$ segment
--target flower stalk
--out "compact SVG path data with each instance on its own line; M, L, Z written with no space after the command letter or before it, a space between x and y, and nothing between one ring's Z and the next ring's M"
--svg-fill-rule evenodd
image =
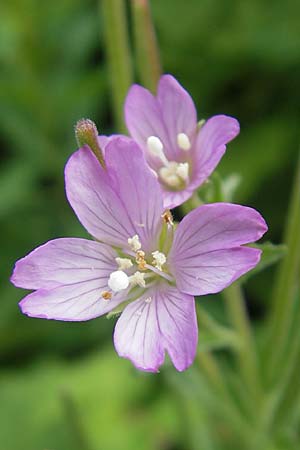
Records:
M272 352L266 351L266 355L269 355L268 364L267 368L269 377L273 379L274 374L280 377L282 359L285 358L286 348L290 333L291 326L294 314L295 296L297 283L299 286L299 275L298 271L300 258L300 155L299 155L297 168L293 186L290 206L287 218L286 228L283 241L287 247L287 252L279 267L278 274L275 280L275 284L271 306L269 328L270 329L267 349L272 348L277 350Z
M151 14L149 2L148 0L131 0L131 9L133 21L134 43L137 66L139 78L143 85L153 92L156 90L156 86L161 74L161 68L159 52L156 36Z
M105 45L107 56L112 95L113 110L116 124L119 132L125 132L126 130L124 123L122 110L125 97L133 78L132 62L129 41L125 3L123 0L102 0L102 6L101 10L103 18L103 25Z
M235 283L223 291L222 293L225 299L227 309L230 320L234 328L239 336L242 343L240 347L236 349L241 374L248 388L249 392L257 401L261 394L261 387L259 381L259 377L257 363L257 358L253 336L250 323L245 306L245 301L242 290L239 284Z

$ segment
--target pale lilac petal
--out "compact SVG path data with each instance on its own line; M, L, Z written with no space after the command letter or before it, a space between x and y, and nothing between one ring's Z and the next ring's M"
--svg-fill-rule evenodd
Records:
M143 154L136 144L122 138L114 138L105 148L107 171L103 169L91 151L87 148L82 148L72 155L66 166L65 172L67 197L79 219L88 232L99 240L111 245L121 247L126 247L128 238L138 234L145 249L150 248L152 244L151 239L156 239L156 234L161 220L160 216L163 209L159 184L146 164ZM150 191L154 195L149 195Z
M188 92L183 88L173 76L169 75L163 75L159 81L157 98L160 105L164 122L169 134L169 138L171 145L172 153L168 156L175 160L182 152L178 147L177 140L177 135L180 133L184 133L189 137L192 142L197 124L197 113L192 99Z
M107 289L107 280L98 279L80 282L64 286L59 286L50 290L44 289L40 289L26 296L19 304L21 312L31 317L68 321L84 321L89 320L107 313L126 300L127 291L125 291L115 294L111 300L104 300L101 295L102 291Z
M260 259L261 251L257 249L246 247L237 247L230 249L213 251L196 255L191 259L181 259L174 266L173 273L176 279L177 288L191 295L205 295L219 292L230 285L234 281L257 265Z
M112 248L100 243L77 238L62 238L50 241L34 250L16 263L11 280L16 286L28 289L50 289L63 285L76 284L79 282L99 280L105 286L110 273L116 269L117 265L114 259L118 256Z
M120 199L126 210L136 234L140 237L143 250L147 252L156 249L157 241L162 224L162 215L164 211L161 188L155 176L149 168L142 152L136 144L125 139L115 138L106 146L106 162L108 171L115 182L115 188L118 190Z
M237 120L231 117L224 115L218 115L209 119L204 125L199 132L193 147L193 170L191 182L189 186L191 188L196 188L206 180L216 167L223 155L226 149L226 144L236 137L240 130L239 124Z
M265 221L258 212L251 208L232 204L218 203L201 206L190 213L184 218L177 228L171 250L168 257L170 270L175 278L178 288L187 293L194 295L202 295L217 292L221 290L244 273L254 267L259 262L260 250L245 248L240 248L240 245L256 241L266 232L267 228Z
M192 190L186 189L179 191L171 191L164 189L162 191L164 208L165 210L174 208L182 204L192 196L194 191Z
M165 351L167 351L176 369L182 371L189 367L193 362L196 352L198 333L194 298L180 292L175 288L165 284L161 284L149 291L138 300L128 305L123 312L116 325L114 335L114 342L116 350L120 356L130 359L137 368L146 371L157 372L164 359Z
M107 145L112 141L117 138L121 138L129 143L133 143L133 139L125 135L118 134L115 134L107 136L105 135L99 135L98 138L98 142L102 151L105 157L105 150Z
M130 134L133 138L147 154L147 139L151 136L157 136L162 142L167 154L171 146L169 139L169 134L164 122L160 105L155 97L146 89L138 85L133 85L129 90L125 102L125 119L128 130Z
M82 148L72 155L66 165L65 172L66 194L71 205L80 221L90 234L99 240L111 245L122 246L127 242L128 237L135 233L135 231L128 215L117 194L111 186L111 181L107 172L103 169L94 155L88 148Z

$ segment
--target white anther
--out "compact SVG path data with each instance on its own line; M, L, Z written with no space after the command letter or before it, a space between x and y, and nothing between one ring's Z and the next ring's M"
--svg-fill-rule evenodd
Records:
M133 266L133 264L131 260L127 258L121 258L117 257L116 259L115 257L116 262L118 265L119 270L124 270L129 268Z
M185 162L186 163L179 163L179 164L176 170L176 174L183 180L186 181L188 179L189 173L189 163Z
M180 186L181 182L181 181L174 171L168 167L163 167L159 169L159 175L163 182L167 184L168 186L173 187L175 188Z
M147 147L149 151L152 155L157 157L162 161L164 165L168 165L169 162L166 157L163 150L163 144L159 138L155 136L149 136L147 140Z
M153 252L152 253L153 259L153 263L158 270L162 271L162 265L166 263L166 257L163 252L155 251Z
M150 302L151 304L152 298L153 297L148 297L145 299L145 303L149 304Z
M179 133L177 136L177 143L180 148L185 151L186 151L190 150L191 146L191 143L189 137L184 133Z
M117 292L121 291L125 289L129 286L129 278L126 273L120 270L118 270L111 273L108 281L108 285L110 289L114 292Z
M141 243L138 235L137 234L132 237L133 238L128 238L128 243L132 250L136 252L137 251L141 249Z
M137 271L133 274L133 275L129 277L129 280L131 284L135 285L139 285L139 286L144 288L146 286L145 279L145 274L141 272Z
M186 181L188 178L189 168L189 164L187 163L178 163L174 161L171 161L168 166L169 167L162 167L159 169L159 173L161 180L169 186L174 188L178 188L182 185L182 181Z

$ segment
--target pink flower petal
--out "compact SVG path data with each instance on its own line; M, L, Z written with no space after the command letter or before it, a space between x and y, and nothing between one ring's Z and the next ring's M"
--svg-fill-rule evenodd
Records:
M185 190L175 191L163 190L163 196L164 208L167 209L171 209L176 207L182 204L192 196L194 191L193 190L183 189Z
M227 286L244 273L248 271L258 263L260 256L260 251L256 249L240 247L240 245L256 241L267 231L266 223L258 212L250 208L232 204L218 203L201 206L187 215L179 225L176 231L172 247L168 257L169 267L176 280L177 286L182 291L192 295L201 295L218 292Z
M123 312L115 327L114 340L116 350L120 356L130 359L137 368L146 371L157 372L164 359L165 350L169 354L173 363L177 370L182 371L188 368L193 362L196 352L198 333L194 298L180 292L175 288L162 283L146 293L138 300L128 305Z
M28 295L19 304L21 312L31 317L68 321L84 321L89 320L107 313L126 300L127 291L125 291L115 294L111 300L104 300L101 295L102 291L107 289L107 280L101 279L95 279L58 287L48 290L44 289L40 289Z
M113 249L103 244L83 239L66 238L53 240L39 247L28 255L17 262L11 280L16 286L28 289L38 289L34 293L27 295L20 303L20 307L23 313L33 317L71 321L88 320L106 313L115 307L125 299L127 291L113 296L112 300L104 300L101 295L103 291L108 289L107 282L112 271L116 270L117 266L115 259L117 255Z
M130 134L133 138L147 154L147 139L151 136L156 136L161 140L166 150L171 148L168 131L164 123L160 106L157 100L147 89L135 84L130 88L125 101L125 121Z
M93 280L104 280L105 285L110 273L116 269L117 265L114 259L118 256L112 248L100 243L83 239L75 238L63 238L50 241L34 250L16 263L11 280L16 286L28 289L50 289L63 285L75 284L79 282Z
M157 98L160 105L162 115L167 131L168 129L169 138L171 145L171 151L168 155L170 159L175 159L179 157L182 152L179 148L177 142L177 135L180 133L185 133L190 139L192 142L195 133L197 122L197 113L192 99L188 92L183 88L173 76L169 75L163 75L159 81Z
M134 231L140 238L143 250L147 252L156 249L159 234L162 224L162 213L164 212L161 189L159 184L156 178L147 165L143 154L137 145L127 139L115 138L106 146L106 159L107 169L111 176L115 184L115 188L132 224Z
M236 137L239 133L240 129L238 121L231 117L224 115L217 115L207 120L199 132L193 148L193 170L191 182L188 187L189 189L198 187L208 178L218 164L226 149L226 144Z
M146 251L152 246L152 241L157 239L157 230L161 223L161 215L163 208L160 187L147 165L142 152L137 145L127 139L115 138L105 147L105 158L107 166L107 171L102 168L93 154L88 148L82 148L72 155L67 164L65 172L67 197L76 214L89 233L99 240L111 245L121 247L126 247L128 238L138 234Z

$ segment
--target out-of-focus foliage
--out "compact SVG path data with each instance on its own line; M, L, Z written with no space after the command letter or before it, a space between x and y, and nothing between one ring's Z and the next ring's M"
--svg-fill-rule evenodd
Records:
M55 0L48 2L33 0L11 0L0 5L0 138L1 142L0 169L1 294L0 335L0 359L2 372L0 384L1 410L0 450L23 450L83 448L75 442L63 401L64 388L78 406L79 416L83 418L83 426L92 438L91 449L171 449L184 448L184 432L177 425L182 419L171 394L179 375L174 375L174 385L162 393L163 376L138 375L125 361L117 359L111 344L108 350L102 350L111 337L113 322L104 318L81 324L61 323L30 319L20 314L17 303L23 294L8 283L14 261L48 239L65 236L86 236L84 231L74 216L64 196L63 170L66 160L76 146L72 128L79 118L90 116L106 134L112 130L109 84L110 78L105 61L99 3L95 0ZM241 180L234 201L246 203L259 209L269 224L268 240L280 242L299 139L300 65L299 3L295 0L278 1L258 0L189 0L152 0L151 4L160 46L164 70L174 74L191 93L197 106L200 118L219 113L231 114L241 121L241 136L231 144L219 168L220 175L240 174ZM266 291L272 280L273 271L269 269L247 284L250 309L257 319L266 306ZM222 318L222 305L215 296L202 302L213 311ZM203 424L199 431L203 450L210 450L210 440ZM293 438L284 436L280 439L282 449L293 449ZM230 450L234 448L223 424L218 422ZM195 405L189 403L187 415L193 420ZM97 348L96 358L87 359L86 353Z

